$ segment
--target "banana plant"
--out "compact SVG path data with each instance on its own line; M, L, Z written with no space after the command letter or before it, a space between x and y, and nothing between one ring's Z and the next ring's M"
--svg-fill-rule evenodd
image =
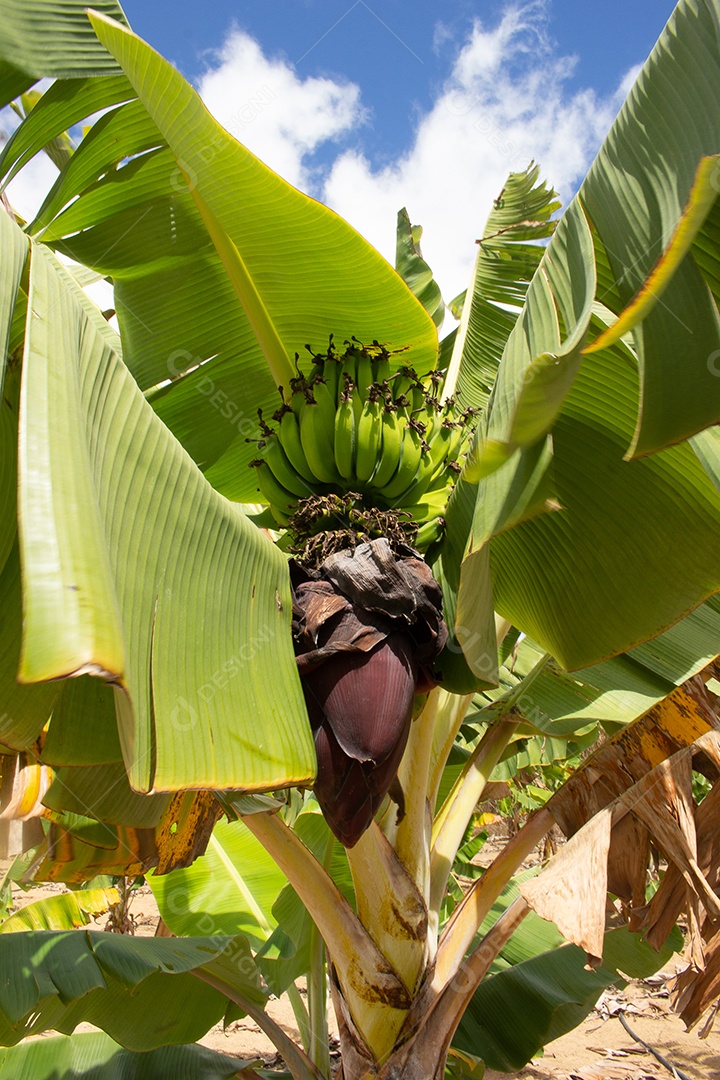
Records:
M718 0L681 0L573 202L554 227L555 198L532 170L509 179L483 236L456 333L438 341L439 300L409 221L400 215L397 274L345 221L281 180L217 124L179 73L132 32L115 0L86 13L81 3L0 3L9 30L0 46L1 100L35 103L0 154L2 182L83 120L102 113L71 153L31 223L2 214L0 557L0 740L9 750L37 755L56 775L43 800L51 825L39 875L88 880L96 873L187 867L205 848L222 806L237 816L293 886L325 943L346 1079L443 1077L452 1038L491 966L531 910L556 922L561 935L598 964L603 956L607 889L636 930L651 841L668 858L672 922L690 890L709 913L692 938L694 964L683 992L688 1016L695 1016L714 991L701 959L720 903L711 886L710 811L692 816L691 768L718 759L712 659L685 619L720 588L720 525L718 251L719 120L714 91L720 69ZM527 703L555 663L568 670L621 661L678 623L690 655L685 678L676 679L539 810L440 927L447 878L477 801L521 727ZM446 762L473 698L498 683L498 646L511 625L537 642L540 658L500 702L441 805L438 796ZM332 834L347 849L354 903L272 803L256 794L312 785ZM524 859L557 821L571 840L481 934L484 921ZM72 266L112 279L119 334L83 292ZM257 1003L224 972L184 958L216 994L257 1015ZM326 1061L282 1045L294 1077L323 1075ZM658 903L645 914L657 945L672 928ZM45 946L29 943L33 971L46 986ZM4 1037L14 1042L27 1014L14 1007ZM56 1001L33 1024L59 1027ZM39 99L27 93L45 75L57 80ZM62 1018L69 1031L82 1009Z

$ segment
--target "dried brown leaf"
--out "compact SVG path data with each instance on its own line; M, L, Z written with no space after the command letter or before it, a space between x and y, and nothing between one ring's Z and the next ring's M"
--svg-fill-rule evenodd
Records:
M577 945L598 961L602 957L605 928L607 885L607 867L612 825L612 809L608 807L598 813L563 846L557 855L553 857L539 876L522 884L520 890L527 903L541 917L554 922L567 940Z

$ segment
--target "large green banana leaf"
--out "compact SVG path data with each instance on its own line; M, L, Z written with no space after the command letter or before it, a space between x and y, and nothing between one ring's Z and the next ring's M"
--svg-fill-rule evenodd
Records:
M33 0L32 5L24 0L0 0L0 21L3 31L0 47L0 59L6 64L33 77L78 78L89 75L119 74L118 65L98 41L88 24L86 15L87 5L81 0L65 0L59 5L56 0ZM127 25L119 0L99 0L95 7L106 15Z
M514 711L523 722L521 735L526 738L529 729L542 736L563 738L584 733L600 724L611 734L644 713L660 700L715 659L720 643L720 602L713 598L668 630L644 645L585 669L568 674L551 661L514 704ZM466 721L484 723L503 713L509 695L517 689L542 656L542 649L526 637L513 650L512 654L500 669L499 687L478 693Z
M52 1029L70 1034L83 1020L100 1027L129 1050L144 1051L173 1042L195 1042L226 1013L228 997L191 974L196 969L228 977L228 966L221 957L225 949L233 958L233 992L245 998L252 1009L266 1001L245 938L142 939L93 931L33 932L0 935L0 955L4 972L13 972L13 979L0 983L0 1045L13 1046L29 1034Z
M717 292L716 195L720 124L715 88L720 76L720 6L716 0L681 0L606 140L577 197L561 221L529 290L526 306L507 343L489 410L479 432L475 457L458 489L458 501L469 500L464 489L477 483L471 526L466 508L455 524L454 548L468 544L459 590L458 618L471 612L489 541L495 608L551 651L566 668L581 667L635 645L668 626L719 588L717 456L700 436L705 455L689 445L674 445L720 419L720 382L712 369L720 344ZM626 311L615 332L605 326Z
M192 866L162 875L152 875L149 879L163 920L171 931L179 936L198 934L245 934L256 948L267 942L277 924L272 912L273 904L286 883L286 877L261 845L241 821L217 823L205 855L195 861Z
M234 499L257 501L256 480L246 465L256 453L247 439L257 433L257 407L272 413L280 402L274 383L286 386L294 373L294 354L309 344L322 349L331 333L340 340L351 335L409 349L401 358L425 371L434 364L438 340L432 321L387 263L339 217L278 178L216 123L175 69L137 39L107 20L97 24L132 72L141 100L129 101L121 79L104 91L125 104L100 119L60 176L29 230L73 258L112 276L128 366L162 418L205 472L213 466L212 484ZM35 108L35 128L25 134L22 127L0 161L0 174L10 175L70 118L69 104L63 114L47 94ZM125 159L154 147L161 152L125 163ZM68 97L73 89L54 92Z
M89 673L113 682L123 756L132 785L141 791L199 787L267 788L309 779L314 772L314 751L293 657L290 633L290 589L285 559L244 515L209 486L185 453L153 413L112 347L113 333L73 279L42 244L33 246L30 273L30 309L23 359L18 466L24 633L20 669L20 682L44 686L17 716L4 707L5 741L29 742L40 733L57 692L57 679ZM21 623L16 598L8 619L3 607L3 657L17 657ZM6 564L2 584L17 598L19 566L13 558ZM20 230L2 213L0 229L11 251ZM4 287L19 289L16 266L3 263ZM15 669L5 672L9 699L30 689L15 686ZM80 709L74 723L87 723Z
M228 1080L239 1075L258 1075L239 1073L246 1063L197 1045L169 1046L139 1054L126 1050L104 1033L85 1032L70 1036L57 1036L27 1043L0 1052L0 1080L57 1080L57 1076L80 1077L86 1080L165 1080L169 1077L181 1077L185 1080Z

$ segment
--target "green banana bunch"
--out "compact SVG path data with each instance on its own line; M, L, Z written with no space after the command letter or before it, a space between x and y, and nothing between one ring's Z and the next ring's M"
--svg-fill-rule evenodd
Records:
M442 514L471 436L475 419L475 410L459 411L453 399L439 400L445 373L435 370L421 377L408 365L393 367L393 354L376 340L367 346L353 337L338 349L331 336L326 353L317 353L307 345L313 363L307 374L303 373L296 353L297 377L290 381L290 395L272 417L275 427L266 424L260 414L259 458L256 462L259 489L279 524L286 526L301 502L309 497L348 493L361 515L375 508L384 513L393 512L418 527L416 545L421 551L442 539L444 525Z

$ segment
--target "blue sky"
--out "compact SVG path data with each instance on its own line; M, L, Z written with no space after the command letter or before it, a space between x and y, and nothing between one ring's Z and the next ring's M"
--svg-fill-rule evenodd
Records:
M373 113L373 126L364 132L364 145L380 161L407 148L418 110L429 110L475 20L492 27L512 5L500 0L457 0L451 4L420 0L411 4L404 0L366 3L362 0L266 0L253 4L229 0L214 0L201 6L188 0L124 0L123 6L134 30L175 63L192 82L200 76L234 25L249 32L269 55L282 55L302 78L321 75L353 82L362 88L363 100ZM673 9L673 0L606 0L602 3L573 0L548 0L544 3L524 5L537 8L537 22L557 55L576 57L576 69L568 84L576 89L591 87L602 96L614 92L626 70L644 61Z
M604 0L604 4L562 0L457 0L453 4L394 0L266 0L253 4L216 0L122 0L132 28L177 65L201 93L212 113L238 138L288 180L339 211L392 261L396 213L403 205L424 229L423 250L448 300L466 285L474 254L474 242L509 171L524 169L533 158L566 202L576 190L623 99L674 7L671 0ZM25 187L45 180L30 172ZM21 213L25 191L15 196Z

